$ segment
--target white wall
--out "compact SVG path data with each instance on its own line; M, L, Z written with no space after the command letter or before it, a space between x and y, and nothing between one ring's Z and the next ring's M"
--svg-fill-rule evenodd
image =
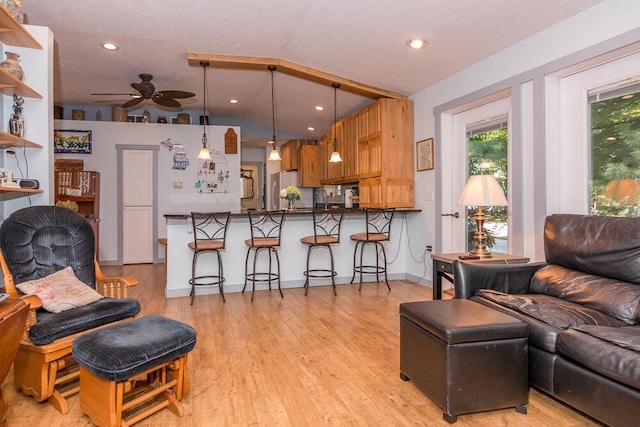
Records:
M93 154L57 154L55 158L75 158L84 160L84 170L96 170L101 173L100 210L100 262L109 263L118 259L117 249L118 239L117 208L118 204L117 183L117 154L116 145L152 145L160 147L158 155L158 236L166 236L166 223L164 215L174 213L181 214L199 210L204 211L211 210L240 212L240 147L241 133L238 127L233 128L238 137L237 150L238 154L225 154L231 176L228 193L199 193L195 187L197 167L197 155L201 147L203 127L199 126L146 123L124 123L120 122L55 120L55 129L80 130L92 130ZM174 150L159 144L167 139L176 144L182 144L189 157L189 167L184 170L172 170ZM208 147L224 155L224 135L229 127L223 126L207 126ZM174 188L174 182L182 182L183 189Z
M417 255L408 260L407 271L411 278L425 277L422 281L431 282L431 260L419 257L426 245L438 246L439 201L437 187L438 176L451 160L442 156L438 130L434 118L434 109L441 111L459 106L492 92L511 87L513 97L519 101L520 122L515 124L521 131L522 157L514 160L516 164L533 165L522 178L522 187L515 189L523 194L524 199L515 213L521 220L521 252L536 260L541 258L541 221L546 213L546 192L554 191L553 182L548 187L536 184L536 180L544 183L548 172L544 163L545 139L545 104L539 90L546 74L578 62L639 40L640 2L633 0L605 0L595 6L452 76L411 96L414 101L414 133L416 141L435 136L436 170L416 173L416 207L424 211L419 215L413 215L408 218L411 235L411 250ZM435 194L434 200L428 200L431 194Z

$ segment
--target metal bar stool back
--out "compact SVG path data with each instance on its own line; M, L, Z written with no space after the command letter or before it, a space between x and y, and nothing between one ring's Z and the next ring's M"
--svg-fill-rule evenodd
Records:
M387 277L387 261L386 254L383 242L390 241L391 223L395 212L395 208L385 208L381 209L367 208L365 214L366 227L365 232L353 234L349 238L356 243L354 250L353 273L351 283L353 283L357 272L359 275L359 291L361 290L363 274L375 274L377 283L380 281L380 274L383 273L385 282L388 289L391 290ZM363 264L363 258L364 250L367 245L373 245L375 248L375 265ZM359 251L359 264L358 261L358 249ZM382 257L382 266L380 261Z
M335 277L337 274L334 264L334 260L331 245L340 243L340 232L344 211L336 211L322 212L313 210L313 214L314 235L307 236L300 239L303 244L307 245L307 252L306 269L303 274L306 276L304 287L306 296L308 291L310 278L331 278L334 296L338 294L336 292ZM310 268L310 260L312 249L324 247L329 250L330 260L330 269L322 268Z
M224 275L223 274L223 265L220 251L225 249L226 238L228 225L230 221L230 212L191 212L190 225L194 240L187 245L194 251L192 262L192 277L189 282L191 286L191 305L193 305L195 294L195 290L197 286L211 286L218 285L220 294L224 302L226 302L223 290ZM207 252L216 254L217 260L217 271L213 274L205 274L197 275L196 268L198 259L200 255Z
M261 283L267 283L271 291L271 282L276 281L281 297L283 297L280 280L280 264L278 252L278 248L280 245L282 231L285 219L285 211L257 211L249 210L248 215L250 228L251 238L246 240L247 250L245 262L245 281L242 292L244 292L249 281L252 283L251 301L253 302L256 282ZM268 270L264 272L255 271L259 254L265 251L267 252L268 260ZM249 261L252 254L252 269L249 273ZM273 264L274 257L276 264L276 271L274 271Z

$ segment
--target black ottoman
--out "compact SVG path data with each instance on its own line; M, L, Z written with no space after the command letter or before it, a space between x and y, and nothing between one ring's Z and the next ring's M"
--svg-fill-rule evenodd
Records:
M72 355L80 366L80 407L96 425L109 426L131 425L166 407L180 417L185 413L179 400L188 392L187 355L196 345L196 331L189 325L160 316L152 315L106 327L82 335L72 341Z
M502 408L515 407L518 412L525 413L528 400L528 330L527 324L515 318L470 300L454 299L404 303L400 304L400 377L406 381L410 380L436 403L443 411L443 418L450 423L456 422L458 415Z

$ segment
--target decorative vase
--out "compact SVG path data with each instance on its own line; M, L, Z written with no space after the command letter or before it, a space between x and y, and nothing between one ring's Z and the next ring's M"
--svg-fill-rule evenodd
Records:
M20 81L22 81L24 77L24 72L18 61L19 55L13 52L5 52L7 59L0 63L0 67Z
M288 199L288 210L291 211L295 211L295 204L296 200L294 199Z

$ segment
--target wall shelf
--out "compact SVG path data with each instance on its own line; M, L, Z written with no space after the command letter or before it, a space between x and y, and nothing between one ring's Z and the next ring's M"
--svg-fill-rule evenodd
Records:
M30 98L37 98L41 99L42 95L23 82L17 79L12 75L0 68L0 92L6 95L12 96L14 93L20 96Z
M24 29L23 25L16 20L5 8L0 6L0 42L8 45L15 46L39 49L43 48L32 35Z
M14 194L17 196L25 195L23 194L17 194L19 193L23 193L36 194L41 193L44 191L41 189L33 189L23 188L5 187L1 187L0 185L0 195Z
M42 147L41 145L21 137L15 136L11 134L4 131L0 130L0 149L3 149L15 147L20 147L37 148L41 149Z

